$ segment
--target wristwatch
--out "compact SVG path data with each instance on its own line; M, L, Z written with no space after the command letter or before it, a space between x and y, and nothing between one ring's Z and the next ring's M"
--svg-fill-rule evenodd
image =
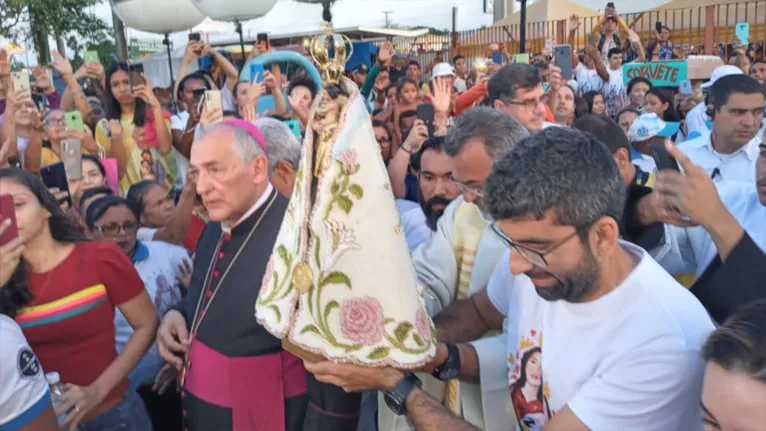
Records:
M384 399L390 410L395 414L400 416L407 414L406 401L413 390L422 386L422 382L415 374L409 373L405 377L398 381L393 390L393 391L385 393Z
M435 369L432 374L436 378L442 381L452 380L458 377L460 372L461 364L459 353L459 350L456 344L452 342L445 342L448 351L448 355L446 361Z

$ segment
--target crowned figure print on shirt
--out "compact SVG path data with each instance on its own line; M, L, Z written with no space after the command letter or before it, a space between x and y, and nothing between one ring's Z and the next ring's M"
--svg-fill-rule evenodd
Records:
M521 337L520 345L516 351L509 354L509 374L511 399L518 424L523 431L536 431L541 430L551 416L550 408L548 404L549 392L547 385L543 380L542 367L542 333L532 328L528 334Z

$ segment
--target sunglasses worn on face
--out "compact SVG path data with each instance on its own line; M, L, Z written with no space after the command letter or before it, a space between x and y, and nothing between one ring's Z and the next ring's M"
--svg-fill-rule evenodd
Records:
M136 232L138 228L138 223L134 221L130 221L122 224L114 223L106 224L108 225L95 226L95 229L105 236L115 236L121 231L125 232L126 234L130 234Z

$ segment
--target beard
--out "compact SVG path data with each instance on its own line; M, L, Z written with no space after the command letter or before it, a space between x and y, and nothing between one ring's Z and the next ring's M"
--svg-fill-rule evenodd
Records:
M426 218L426 224L432 231L436 231L438 221L443 214L446 208L452 201L442 196L434 196L426 202L421 191L419 194L419 202ZM437 210L433 208L437 205L443 205L444 208Z
M584 256L575 268L560 276L560 277L536 267L533 271L525 273L532 278L537 277L550 276L556 279L557 283L549 287L540 287L535 284L535 289L538 295L545 300L551 302L561 300L571 303L578 303L586 296L598 288L598 283L601 273L600 268L589 246L586 243L586 248Z

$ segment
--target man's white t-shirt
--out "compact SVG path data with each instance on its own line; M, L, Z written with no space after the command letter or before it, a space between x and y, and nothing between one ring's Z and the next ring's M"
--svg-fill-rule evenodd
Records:
M190 163L189 159L179 152L174 146L172 150L175 154L178 175L176 181L176 188L182 188L190 169ZM188 121L190 117L189 113L185 111L180 111L171 117L171 130L177 130L183 132L185 132Z
M15 430L27 425L39 416L50 404L51 400L43 370L36 356L33 352L24 336L20 327L14 320L5 315L0 315L0 430Z
M713 326L704 308L690 292L679 284L639 247L621 241L620 245L639 261L636 267L617 288L597 300L585 303L549 302L539 297L530 279L524 275L515 276L509 272L509 251L501 257L489 282L488 293L493 305L506 317L509 378L512 402L519 423L526 423L529 430L539 430L559 411L566 406L589 428L596 431L690 431L702 429L702 414L699 402L705 366L700 351Z
M601 91L605 84L603 80L595 69L588 69L583 63L578 63L574 71L576 80L578 84L578 94L582 95L590 91Z

